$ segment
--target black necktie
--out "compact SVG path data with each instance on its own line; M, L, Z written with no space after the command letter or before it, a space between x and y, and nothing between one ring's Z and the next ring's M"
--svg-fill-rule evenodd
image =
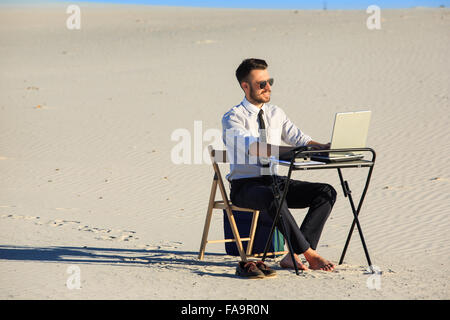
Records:
M261 108L258 114L258 118L260 135L260 142L265 143L267 143L266 132L265 128L266 129L263 117L264 112Z
M259 142L262 143L266 144L267 142L266 129L263 117L264 112L261 108L258 114L259 130L260 135L259 138ZM269 167L269 163L268 163L267 159L264 159L260 158L259 161L261 166L264 167Z

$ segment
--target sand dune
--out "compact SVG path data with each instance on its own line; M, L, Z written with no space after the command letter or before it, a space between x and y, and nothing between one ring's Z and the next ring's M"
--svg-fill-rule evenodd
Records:
M81 30L67 30L65 6L55 5L38 8L6 6L0 10L0 175L2 182L0 192L0 297L4 299L129 299L246 299L250 290L254 299L297 299L301 290L302 299L450 299L448 284L450 241L450 173L448 169L450 110L449 9L424 9L382 10L382 30L367 30L365 11L241 10L89 5L83 3ZM174 143L170 134L183 127L194 137L194 121L202 121L202 133L209 129L221 130L221 116L244 97L234 78L235 67L246 57L266 58L275 81L272 98L305 133L322 142L329 140L335 111L373 110L368 144L377 151L377 163L360 219L374 264L383 271L380 290L368 289L364 254L356 231L344 263L332 273L310 271L297 276L276 266L276 261L268 260L278 271L277 279L248 282L233 276L237 258L224 255L224 245L208 245L204 262L197 258L213 171L208 164L173 164L170 157ZM339 192L337 203L325 228L318 252L337 262L352 220L349 204L343 196L335 171L299 173L299 179L332 183ZM345 172L356 199L360 196L365 172L350 169ZM81 272L81 290L71 290L66 286L68 266L79 265ZM214 216L209 238L223 238L221 214ZM306 211L293 210L299 222ZM201 147L206 148L209 141L200 141Z

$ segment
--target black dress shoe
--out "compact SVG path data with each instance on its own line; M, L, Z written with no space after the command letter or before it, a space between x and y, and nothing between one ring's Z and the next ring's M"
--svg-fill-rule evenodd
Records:
M246 278L251 279L260 279L265 277L265 274L259 269L255 263L250 261L246 262L241 260L236 268L236 275Z
M267 277L275 277L276 275L276 271L267 266L263 261L257 261L256 264L257 268Z

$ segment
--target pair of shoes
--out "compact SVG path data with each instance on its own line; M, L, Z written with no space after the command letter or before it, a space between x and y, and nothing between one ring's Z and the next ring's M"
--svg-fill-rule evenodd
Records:
M256 266L255 262L247 261L249 262L242 261L241 260L236 268L236 275L250 279L260 279L265 277L264 273Z
M276 275L275 271L271 269L261 261L254 262L250 261L245 262L241 260L236 268L236 275L250 279L259 279L267 277L272 277Z
M256 264L257 268L261 271L263 272L266 277L275 277L276 275L276 271L267 266L263 261L257 261Z

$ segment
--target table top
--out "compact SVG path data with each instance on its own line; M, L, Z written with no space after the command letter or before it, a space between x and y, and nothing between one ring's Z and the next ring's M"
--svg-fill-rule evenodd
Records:
M353 161L346 161L330 163L321 162L313 161L298 161L294 163L293 170L307 170L322 169L345 168L353 168L370 167L374 166L374 162L367 160L357 160ZM272 159L270 160L273 164L290 167L290 162L277 159Z

